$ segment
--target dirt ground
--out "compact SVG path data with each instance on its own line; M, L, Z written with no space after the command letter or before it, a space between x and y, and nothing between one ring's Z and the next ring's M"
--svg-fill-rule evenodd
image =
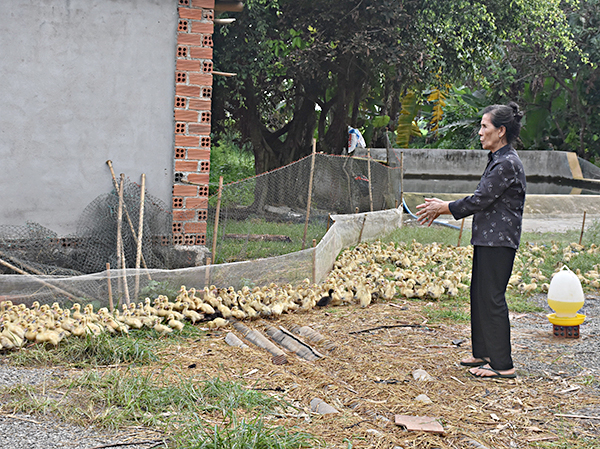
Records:
M229 346L225 341L226 334L234 329L213 332L201 340L165 350L160 369L168 362L178 376L215 377L244 382L247 386L284 399L292 405L286 412L272 419L272 424L301 429L319 437L331 448L498 448L547 447L538 444L553 443L565 448L592 448L592 441L600 438L600 394L597 367L586 370L586 359L573 360L578 345L600 348L600 335L596 332L576 340L553 337L551 324L540 313L513 315L513 349L518 375L517 379L476 380L458 363L461 358L470 355L469 324L429 324L421 311L425 307L443 307L442 303L428 303L424 301L396 300L391 302L376 303L363 310L357 306L332 307L301 314L284 315L276 320L247 322L250 328L262 331L266 325L290 329L296 326L309 326L326 339L314 347L325 356L313 362L304 361L294 354L287 354L288 364L273 364L271 353L252 345L245 349ZM396 414L433 418L443 426L444 434L410 431L394 423ZM310 403L315 397L336 408L337 413L321 415L310 411ZM429 381L415 380L412 372L422 368L433 378ZM414 399L423 394L432 401L427 404Z

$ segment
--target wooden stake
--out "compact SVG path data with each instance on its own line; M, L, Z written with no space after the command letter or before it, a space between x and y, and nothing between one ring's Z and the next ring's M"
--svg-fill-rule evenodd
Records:
M220 210L221 201L223 184L223 176L219 176L219 184L217 202L215 216L214 228L213 235L212 256L213 260L216 260L216 251L217 241L218 229Z
M365 214L363 220L363 221L359 235L358 242L359 243L361 243L362 239L362 236L366 220L367 216L367 214Z
M124 247L122 244L122 265L123 283L125 298L125 302L129 307L130 303L130 300L129 289L127 281L127 271L126 273L127 268L125 255L124 251Z
M70 293L60 288L46 282L17 267L2 259L0 259L0 264L1 264L20 274L28 276L39 283L45 286L55 290L61 294L62 294L74 301L79 301L79 299Z
M108 295L109 309L112 314L114 310L114 309L112 293L112 287L110 275L110 263L107 262L106 265L107 277Z
M585 224L586 214L587 211L584 211L583 216L582 226L581 231L579 242L579 246L580 245L582 244L582 239L583 237Z
M118 200L117 223L117 246L116 250L117 254L117 269L121 269L123 265L123 257L122 228L122 223L123 201L123 188L124 176L125 175L121 174L121 179L118 190ZM119 306L120 304L120 299L123 293L123 278L122 275L119 279Z
M114 186L117 193L119 189L117 180L114 171L111 160L107 160L106 163L109 167L113 181ZM134 240L137 240L136 233L132 222L125 204L124 205L124 210L126 218L130 227ZM142 266L148 270L143 254L142 254L141 258ZM148 279L151 280L150 273L146 272Z
M370 207L370 211L373 212L373 197L372 193L371 172L371 159L370 148L369 147L367 151L368 172L368 181L369 195Z
M403 205L403 189L403 174L404 166L403 168L404 162L404 152L401 152L400 157L400 205Z
M465 220L465 218L464 217L461 221L461 225L459 234L457 246L460 247L461 243L461 240L464 226Z
M136 270L135 281L134 300L137 300L139 292L139 273L142 251L143 223L144 212L145 190L145 175L146 174L142 173L141 182L140 204L139 217L139 223L137 237L137 243L136 262L135 266Z
M313 183L314 169L316 154L316 139L313 139L311 166L309 179L309 183L307 203L307 208L302 246L302 249L304 249L306 240L307 231L309 220L311 202L312 194L312 187Z

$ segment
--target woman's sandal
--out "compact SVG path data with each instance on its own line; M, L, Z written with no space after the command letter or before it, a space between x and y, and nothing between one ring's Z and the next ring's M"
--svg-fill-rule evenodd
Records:
M490 362L489 361L484 359L477 359L473 361L466 361L462 360L460 361L460 365L468 367L478 367L486 364Z
M489 371L495 374L490 375L483 375L474 373L469 370L469 372L472 376L483 379L491 378L515 378L517 377L516 373L507 374L503 374L493 368L482 365L478 367L479 369Z

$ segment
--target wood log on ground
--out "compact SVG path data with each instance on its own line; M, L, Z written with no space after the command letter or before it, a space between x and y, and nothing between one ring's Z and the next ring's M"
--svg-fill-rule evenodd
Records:
M290 242L292 241L289 236L281 235L257 234L225 234L224 238L236 239L254 241L275 241Z

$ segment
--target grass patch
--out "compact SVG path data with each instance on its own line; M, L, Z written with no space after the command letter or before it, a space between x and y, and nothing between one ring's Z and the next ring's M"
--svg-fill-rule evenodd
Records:
M242 384L235 382L223 381L217 377L206 381L202 390L202 394L206 402L212 404L213 408L219 410L224 414L226 414L233 410L241 409L248 410L258 410L262 412L269 412L279 405L279 401L262 393L248 389Z
M422 310L422 311L431 323L440 322L468 323L470 320L470 314L468 306L463 302L445 301L443 302L435 303L431 305L425 305Z
M238 421L234 419L229 425L222 427L214 426L210 428L204 426L200 423L190 425L182 432L175 436L174 440L176 448L197 449L219 449L252 448L290 449L314 447L323 445L315 437L307 433L290 431L284 427L280 426L271 427L265 424L265 420L259 417L248 421L244 419Z
M241 383L225 381L215 378L204 381L176 377L174 381L165 370L158 374L148 374L136 369L129 369L125 371L89 372L77 378L55 385L50 389L46 385L28 386L20 385L3 390L2 408L9 411L50 415L81 425L93 425L112 430L120 429L126 426L145 426L164 431L175 448L233 448L237 447L292 448L312 447L317 440L309 434L289 430L282 427L271 427L266 424L265 416L285 406L283 402L261 392L251 390ZM237 419L240 412L259 412L253 420ZM222 423L215 425L215 413L221 416ZM202 416L212 418L208 426Z
M545 309L536 304L531 300L527 297L522 295L514 295L509 293L506 295L506 299L509 310L515 313L533 313L544 312Z
M234 220L220 221L218 236L216 263L232 262L277 256L287 254L301 250L304 233L304 223L271 222L263 219L253 218L241 221ZM314 238L318 243L326 233L327 222L315 221L308 224L305 247L310 248ZM266 235L279 235L289 237L290 241L252 241L248 239L238 239L224 238L224 234L236 234L246 236L251 234ZM212 242L214 229L207 229L207 242Z
M430 244L436 242L446 245L452 245L457 246L458 242L459 231L445 226L430 226L432 227L404 225L402 227L394 231L382 240L396 242L408 242L415 240L423 244ZM461 239L461 246L468 246L472 235L470 230L464 229Z
M156 349L163 343L148 338L149 332L139 330L135 335L127 336L114 336L104 333L97 336L88 335L84 338L71 337L66 339L56 348L47 348L40 345L36 345L30 348L12 353L8 355L12 363L19 366L34 366L51 365L58 366L73 365L77 367L100 366L124 364L148 364L158 360L155 354Z

